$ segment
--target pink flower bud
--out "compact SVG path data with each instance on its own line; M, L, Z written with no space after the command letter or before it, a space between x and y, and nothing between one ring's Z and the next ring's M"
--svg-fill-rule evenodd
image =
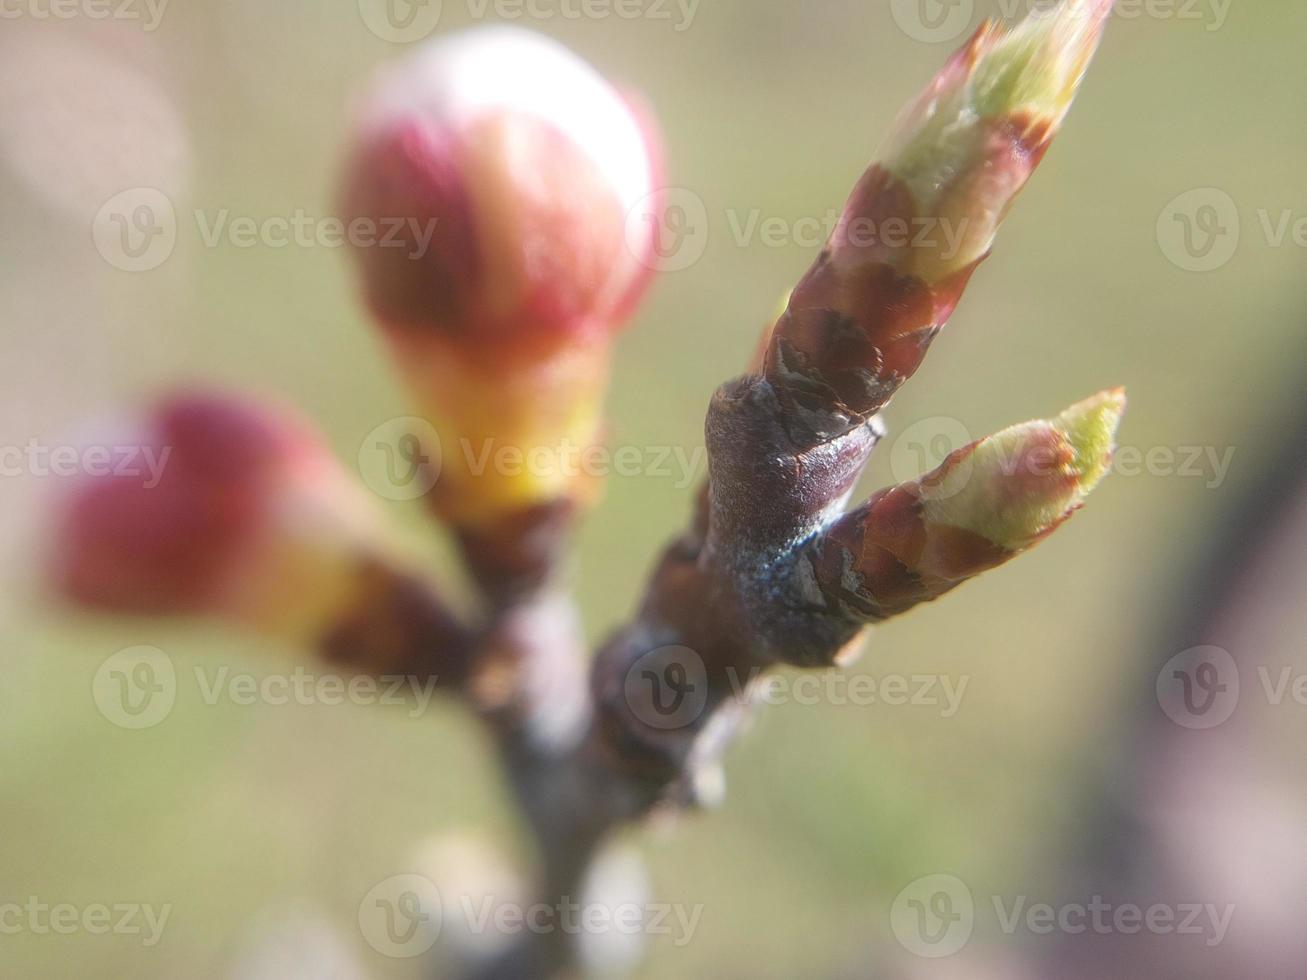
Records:
M627 236L628 217L647 209L659 172L657 143L643 117L592 68L551 39L519 29L489 27L438 41L382 73L363 104L344 191L345 220L373 224L383 232L376 244L355 248L367 301L377 319L391 330L432 332L479 348L550 349L586 334L608 334L628 317L651 277L654 229L650 226L645 249L632 249ZM398 236L390 245L384 243L386 229Z
M100 611L142 614L216 614L262 628L302 635L320 627L356 589L359 565L379 536L365 498L355 489L310 425L285 409L214 394L185 394L163 400L128 432L117 434L112 445L139 448L138 458L153 460L153 467L80 477L57 509L51 575L55 591L65 599Z

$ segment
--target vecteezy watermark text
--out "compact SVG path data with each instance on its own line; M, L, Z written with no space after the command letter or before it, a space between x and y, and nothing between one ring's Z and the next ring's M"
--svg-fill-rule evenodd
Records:
M447 12L457 4L460 8L458 20L513 22L524 21L542 22L557 21L644 21L670 25L674 33L683 33L691 28L702 0L358 0L359 12L367 28L380 39L393 43L411 43L422 40L436 30Z
M687 489L707 476L707 451L703 446L633 445L610 446L578 442L568 438L549 444L523 444L490 438L476 439L461 437L446 446L432 425L423 419L408 417L389 420L367 434L358 453L358 467L366 485L383 498L401 501L421 498L433 489L448 466L475 479L493 476L511 479L567 480L615 478L670 481L675 489Z
M66 21L80 19L97 21L110 20L125 22L141 22L142 30L148 33L157 30L171 0L0 0L0 20Z
M210 707L225 703L237 707L273 706L357 705L407 706L409 717L418 717L427 711L439 682L437 677L346 675L313 672L299 665L289 672L261 675L233 670L230 666L195 665L191 675L202 704ZM139 730L156 727L170 716L176 705L180 678L173 659L157 647L139 646L119 651L103 661L92 683L92 698L103 717L120 728Z
M879 676L832 672L794 675L728 668L726 677L730 696L741 704L758 703L769 705L906 708L932 710L947 720L958 715L972 678L939 674L890 674ZM647 651L631 663L624 678L624 697L632 713L644 724L656 730L678 730L699 722L709 703L709 681L705 661L693 648L670 644Z
M1234 917L1236 907L1230 903L1196 902L1153 902L1113 901L1096 894L1086 901L1056 902L1035 901L1026 895L992 895L988 903L1000 931L1011 937L1023 932L1033 937L1095 935L1150 935L1188 937L1211 949L1224 941ZM970 887L955 875L937 874L919 878L900 891L890 910L890 926L900 944L912 954L933 960L956 955L969 943L986 903L977 902Z
M173 907L170 903L158 906L139 903L93 903L82 905L67 903L49 903L36 896L29 896L23 901L0 901L0 936L21 934L66 936L81 933L93 935L139 936L144 947L154 947L160 941Z
M1229 651L1217 646L1204 645L1187 649L1169 659L1157 676L1156 691L1158 702L1165 715L1180 727L1196 731L1215 729L1223 725L1233 717L1241 704L1259 704L1271 708L1307 708L1307 672L1302 665L1289 662L1271 663L1240 663Z
M78 476L140 478L145 489L153 489L158 486L172 451L171 447L120 445L103 445L81 446L67 445L49 446L32 437L25 445L0 446L0 477L70 478Z
M194 209L191 216L200 245L209 249L227 247L239 250L266 249L387 249L416 262L429 254L438 228L438 219L407 216L356 217L347 220L336 215L315 215L300 207L284 215L252 215L235 213L231 208ZM92 238L101 257L115 268L130 272L149 272L162 266L175 252L182 223L172 200L159 189L145 187L126 190L105 201L93 221Z
M688 946L698 930L705 908L704 904L686 905L677 903L577 901L565 895L556 902L525 903L495 895L443 895L437 885L424 875L408 873L391 876L371 888L359 903L358 920L363 937L374 950L392 958L411 958L422 955L436 943L446 922L458 921L464 933L510 939L526 935L605 936L667 936L676 947Z
M873 218L866 215L845 220L842 210L830 209L821 214L792 217L765 213L762 209L727 208L719 215L712 214L702 196L685 187L671 187L652 193L632 207L626 219L626 243L633 256L660 272L678 272L691 268L702 259L715 235L724 231L734 248L798 249L815 250L833 239L854 248L916 249L931 252L946 261L956 257L967 242L969 220L929 216Z
M975 0L890 0L891 13L899 28L912 39L928 43L954 43L975 26L977 12ZM1234 0L1116 0L1112 16L1123 21L1156 21L1201 24L1208 33L1221 30L1227 21ZM1078 10L1083 16L1095 16L1097 4L1088 0L998 0L998 15L1005 20L1011 22L1038 11L1048 10L1058 4L1066 4L1074 15Z

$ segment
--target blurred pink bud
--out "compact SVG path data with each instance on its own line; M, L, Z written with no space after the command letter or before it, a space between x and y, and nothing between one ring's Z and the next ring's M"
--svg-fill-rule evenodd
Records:
M529 31L500 27L475 30L439 41L383 72L362 105L344 190L344 212L347 222L376 224L378 244L355 248L368 304L381 323L392 330L430 332L485 351L551 350L587 335L608 335L629 316L650 279L655 229L628 235L627 223L648 212L660 169L658 142L644 116L596 71L558 43Z
M142 465L117 468L113 474L82 475L57 507L51 574L55 591L67 600L105 612L148 614L214 614L271 630L315 630L348 599L356 587L360 561L379 535L367 504L310 425L288 409L222 395L188 393L162 400L127 432L116 433L112 445L132 448Z

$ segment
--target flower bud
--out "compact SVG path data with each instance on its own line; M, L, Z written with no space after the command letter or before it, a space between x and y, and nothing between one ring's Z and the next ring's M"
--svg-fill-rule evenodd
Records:
M383 73L362 105L344 191L345 219L397 230L397 246L355 247L367 304L382 326L407 379L446 445L439 499L447 515L459 523L486 523L498 515L571 493L575 479L558 458L511 475L495 465L476 473L466 460L486 447L558 456L568 444L583 448L594 442L607 374L609 338L631 315L654 269L655 228L627 227L649 210L660 168L656 141L641 114L592 68L551 39L518 29L486 27L434 43Z
M1051 420L1018 425L953 453L937 470L917 481L883 491L862 508L841 520L815 550L812 561L822 591L864 619L884 619L940 596L970 578L1022 554L1062 525L1082 504L1110 468L1115 434L1126 406L1125 392L1119 388L1088 399Z
M954 233L933 245L909 250L907 266L925 282L936 284L982 260L990 251L997 231L1014 197L1025 185L1060 128L1100 40L1113 0L1064 0L1055 7L1036 10L1010 31L991 21L984 24L902 116L881 154L882 167L909 195L915 215L931 219Z
M382 538L368 499L353 485L309 424L282 408L215 394L187 393L163 400L125 432L116 433L112 445L138 449L137 458L155 461L148 476L142 467L122 467L118 472L80 476L56 507L51 579L57 595L98 611L135 614L214 615L297 639L312 640L357 596L366 563Z
M955 528L981 537L1006 552L1017 553L1030 547L1069 518L1106 474L1112 460L1114 436L1126 406L1125 390L1115 388L1073 406L1054 419L1017 425L953 454L937 471L919 482L917 491L924 525L935 528ZM942 556L939 568L947 567L946 556Z
M935 336L953 313L974 270L989 253L1000 224L1058 132L1102 34L1112 0L1065 0L1054 8L1037 11L1011 30L987 22L898 120L895 131L855 189L825 250L797 288L773 333L764 366L766 376L790 401L822 406L860 422L879 410L920 366Z

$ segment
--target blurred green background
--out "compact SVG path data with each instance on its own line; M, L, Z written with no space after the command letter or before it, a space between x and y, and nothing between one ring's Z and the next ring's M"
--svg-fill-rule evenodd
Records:
M1219 516L1284 448L1267 422L1301 380L1303 249L1267 234L1261 214L1307 216L1301 111L1307 7L1235 0L1222 20L1205 2L1186 15L1117 17L1066 127L926 366L887 412L892 431L959 423L975 436L1059 409L1105 386L1129 386L1123 446L1236 450L1229 473L1116 475L1058 537L1011 566L875 632L856 673L967 678L962 709L946 719L938 706L784 706L766 710L731 755L725 808L637 836L661 900L705 906L701 925L686 949L655 941L639 976L789 978L840 967L887 932L888 902L913 877L944 871L982 890L1033 890L1044 866L1077 835L1085 779L1114 751L1117 721L1139 695L1172 602ZM163 188L182 212L228 208L233 216L330 215L351 96L374 67L409 50L371 34L355 0L228 0L168 6L156 32L131 22L18 18L0 25L0 319L9 374L0 392L0 444L56 443L79 421L195 378L282 392L318 419L350 467L367 432L408 409L355 296L345 254L331 248L207 247L184 218L174 256L153 272L126 274L100 259L89 232L100 204L126 187ZM105 722L89 695L95 670L112 651L142 643L166 649L184 674L197 664L276 672L296 654L218 630L77 619L37 603L42 504L56 492L55 479L0 479L4 558L0 700L0 900L173 904L171 920L154 949L129 936L0 934L0 972L7 976L226 977L251 936L288 915L325 918L373 977L414 977L415 965L374 955L357 933L359 898L437 836L476 830L513 855L520 839L486 740L459 709L442 703L422 717L383 707L209 706L185 683L175 712L155 729L128 732ZM926 82L954 45L922 42L903 29L903 4L854 0L704 0L682 31L673 17L520 20L557 37L656 105L668 146L671 181L703 200L710 220L706 253L689 268L664 275L620 346L611 409L613 445L697 447L709 394L743 367L765 320L814 255L811 247L738 242L729 216L798 219L839 207L901 105ZM673 478L612 479L605 502L584 527L575 576L589 631L597 640L631 611L653 555L687 517L689 494ZM1208 272L1185 271L1167 256L1168 207L1193 188L1217 188L1234 201L1243 236L1228 262ZM445 546L413 506L387 505L452 573ZM898 479L906 448L889 438L873 464L868 487ZM445 0L440 33L474 22L467 3ZM981 1L968 24L1001 8Z

